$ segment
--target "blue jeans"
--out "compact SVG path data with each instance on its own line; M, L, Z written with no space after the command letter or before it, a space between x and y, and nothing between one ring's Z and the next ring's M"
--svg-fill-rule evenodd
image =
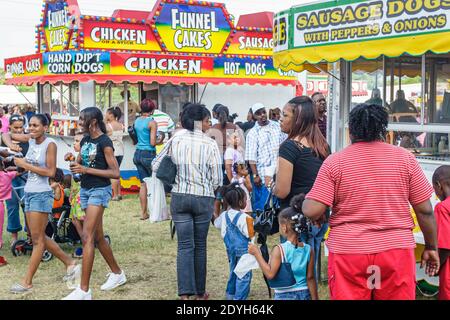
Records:
M171 208L172 218L175 224L178 242L177 259L177 267L178 295L203 295L205 292L207 265L207 237L214 208L214 198L210 197L204 197L186 194L180 194L172 193Z
M311 298L310 293L308 289L304 289L304 290L295 291L291 292L279 293L275 292L274 296L274 300L311 300Z
M140 181L143 182L145 178L151 177L152 173L152 162L156 156L156 155L155 151L140 150L136 149L133 159L133 163L134 163L137 169Z
M26 185L26 180L20 177L16 177L12 182L12 187L15 188L20 199L16 196L15 192L12 192L12 198L6 201L7 212L8 216L7 227L7 231L11 233L16 233L22 231L22 226L20 222L20 204L19 200L23 198L24 194L24 189L22 188ZM24 210L24 206L22 209Z
M328 229L329 224L325 223L319 228L316 226L312 226L312 230L309 234L307 241L305 237L302 233L302 241L309 244L314 250L314 271L316 282L318 281L318 275L320 271L319 269L318 262L319 255L321 243Z
M234 272L234 270L239 261L242 256L236 256L228 253L230 272L229 279L227 285L226 292L226 296L227 300L247 300L250 290L250 286L252 277L252 272L250 271L240 280Z

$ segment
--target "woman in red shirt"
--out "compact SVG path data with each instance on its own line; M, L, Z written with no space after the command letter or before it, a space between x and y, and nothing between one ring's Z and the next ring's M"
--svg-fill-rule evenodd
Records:
M349 127L352 144L343 150L328 157L323 163L313 187L303 205L303 213L315 221L323 219L326 208L331 206L330 231L327 243L330 253L328 261L329 286L331 299L356 300L415 300L415 243L412 231L415 225L410 212L410 204L414 208L419 224L424 235L426 248L422 256L422 265L426 265L426 273L433 277L439 268L439 257L437 253L436 225L430 200L433 190L413 154L407 150L384 142L387 133L388 119L388 112L382 106L361 104L355 107L350 114Z

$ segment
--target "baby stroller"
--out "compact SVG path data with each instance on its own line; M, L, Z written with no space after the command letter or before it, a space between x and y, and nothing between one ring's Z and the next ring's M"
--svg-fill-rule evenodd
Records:
M49 215L49 221L46 228L46 235L57 243L59 244L66 243L72 246L75 246L81 243L81 239L70 217L71 207L68 197L65 197L64 203L62 207L53 209L51 215ZM33 247L31 238L28 234L28 240L23 239L15 241L11 247L11 251L14 256L20 256L32 251ZM42 262L48 262L54 257L49 251L45 250L42 257ZM23 198L19 198L17 191L13 187L13 191L19 200L23 210ZM109 235L104 235L105 239L110 246L111 243L111 239Z

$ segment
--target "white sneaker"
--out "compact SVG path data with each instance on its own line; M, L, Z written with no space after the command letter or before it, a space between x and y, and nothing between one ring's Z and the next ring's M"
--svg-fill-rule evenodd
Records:
M110 273L106 276L108 276L108 280L101 286L101 290L105 291L112 290L126 283L127 279L123 270L122 269L120 274Z
M74 291L64 298L61 300L92 300L92 292L90 288L88 292L83 291L80 287L77 287Z
M81 278L81 274L82 268L81 264L75 264L77 265L69 266L66 272L66 274L63 278L63 281L66 282L79 283L79 282Z

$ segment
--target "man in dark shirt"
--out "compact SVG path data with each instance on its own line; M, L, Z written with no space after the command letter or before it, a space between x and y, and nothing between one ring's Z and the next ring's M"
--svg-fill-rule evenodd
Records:
M245 133L247 132L254 127L256 122L255 119L253 111L261 107L263 105L258 103L259 104L256 104L249 109L247 117L247 122L243 123L240 127L244 132ZM252 109L255 107L256 107L256 109Z
M325 138L327 138L327 118L326 114L327 110L327 103L325 98L323 94L319 92L315 92L311 97L318 111L319 116L318 121L318 125L321 131Z

